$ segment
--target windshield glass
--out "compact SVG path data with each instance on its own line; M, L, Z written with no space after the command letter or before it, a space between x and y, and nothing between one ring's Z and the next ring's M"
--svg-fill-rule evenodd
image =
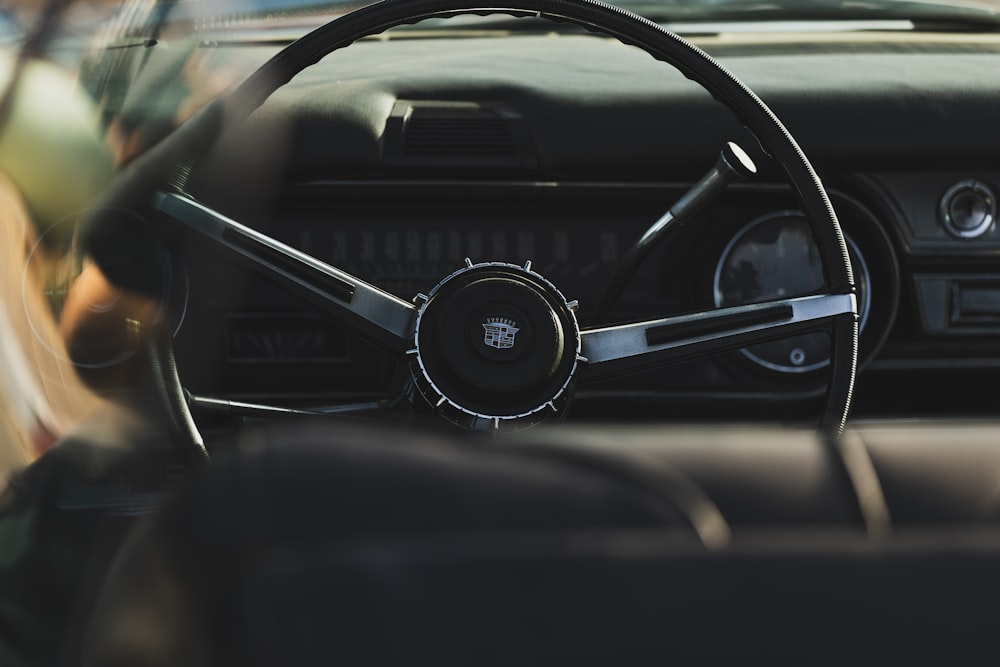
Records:
M702 23L784 23L779 29L800 29L791 22L851 22L850 29L936 29L960 27L992 30L1000 26L1000 0L967 0L960 2L928 0L700 0L621 0L611 3L682 32L686 25ZM128 17L131 35L153 36L163 30L205 32L231 32L266 26L271 33L285 31L292 37L311 27L370 3L353 0L320 3L289 0L222 0L211 2L188 0L166 3L155 3L148 0L136 0L124 3L122 15ZM496 27L498 19L504 23L503 29L513 29L504 17L464 16L457 20L422 22L419 27L460 27L487 22ZM521 21L519 28L530 29L532 21ZM137 21L138 16L145 16L145 21Z
M925 0L773 0L765 2L760 0L675 0L643 1L625 0L611 3L641 14L649 14L681 20L757 19L764 18L771 20L823 17L832 18L895 18L918 19L923 17L996 18L1000 9L998 0L967 0L960 2ZM342 12L368 3L349 0L322 3L287 0L223 0L215 2L195 2L185 1L174 3L174 16L228 16L243 15L270 16L319 15Z

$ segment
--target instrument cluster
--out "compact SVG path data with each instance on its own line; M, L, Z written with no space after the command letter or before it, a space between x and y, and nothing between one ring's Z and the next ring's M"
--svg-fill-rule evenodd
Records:
M469 262L527 263L579 305L577 316L582 326L627 322L824 292L824 277L807 222L787 188L735 187L657 246L639 267L604 322L595 321L593 312L627 250L686 188L680 184L643 186L555 187L521 186L534 197L514 196L504 187L445 198L426 191L419 197L351 191L358 202L330 191L291 198L266 231L300 250L407 300L427 291ZM300 395L357 391L384 392L400 377L387 361L380 364L378 352L269 287L234 268L226 276L191 282L230 286L243 281L243 288L199 295L181 332L196 360L189 375L194 383L214 357L206 340L219 331L226 338L213 348L226 367L198 389L206 393L264 394L287 385ZM612 390L680 391L693 386L709 391L795 390L822 385L830 354L827 334L818 331L771 341L713 359L696 368L676 373L646 372L614 381ZM896 310L899 276L891 243L875 216L855 199L835 193L833 200L847 238L857 284L862 334L861 362L871 357L886 336ZM217 271L230 271L216 263L194 262Z

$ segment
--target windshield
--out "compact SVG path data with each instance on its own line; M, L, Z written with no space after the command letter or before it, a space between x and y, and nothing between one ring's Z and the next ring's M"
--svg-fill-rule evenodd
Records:
M680 20L758 19L777 20L824 17L833 19L878 18L920 19L927 17L937 17L997 19L1000 3L996 0L967 0L960 2L925 0L677 0L642 1L626 0L611 3L641 14ZM348 0L322 3L287 0L221 0L214 2L176 2L174 10L177 16L214 16L255 15L259 16L296 15L318 15L341 12L347 9L369 3Z
M965 0L961 2L925 0L621 0L611 3L682 32L689 31L692 24L724 23L737 30L739 24L754 23L778 24L780 30L799 30L804 28L794 23L808 21L812 30L820 23L850 22L850 29L956 29L994 30L1000 27L1000 0ZM162 30L205 32L231 32L266 25L270 31L290 31L289 39L316 25L370 3L354 0L321 3L290 0L220 0L212 2L189 0L161 3L144 0L132 0L124 3L121 15L128 17L131 36L155 37ZM510 21L502 17L464 16L457 21L421 23L421 27L462 27L485 20L495 27L498 19L504 22L503 28L508 30ZM533 21L519 21L521 29L530 29ZM696 29L716 31L714 26L699 25ZM145 21L136 21L142 15Z

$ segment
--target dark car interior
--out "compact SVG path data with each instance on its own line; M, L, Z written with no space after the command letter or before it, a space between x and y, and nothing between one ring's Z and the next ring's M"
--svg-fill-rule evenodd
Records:
M113 283L163 303L169 331L150 342L141 383L108 389L151 419L144 446L98 476L56 488L95 525L128 515L109 558L72 606L69 663L90 665L439 664L724 664L734 660L787 664L982 664L993 660L1000 538L1000 233L995 208L1000 182L1000 35L995 24L933 18L855 29L691 24L678 31L589 0L527 0L496 9L453 0L390 0L356 10L294 41L281 21L188 19L186 41L169 20L141 40L124 32L93 55L89 85L108 127L125 128L148 144L122 171L81 231L84 248ZM253 72L181 124L176 103L194 90L183 74L195 56L209 71ZM63 448L89 445L83 432Z

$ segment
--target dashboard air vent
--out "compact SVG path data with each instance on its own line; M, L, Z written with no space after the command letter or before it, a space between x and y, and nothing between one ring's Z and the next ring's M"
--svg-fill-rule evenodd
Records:
M433 167L531 168L536 166L534 151L523 127L523 118L506 106L473 102L404 101L396 102L387 124L384 153L386 166Z
M517 153L512 133L506 121L492 110L476 109L454 113L444 109L422 108L414 108L404 127L404 139L402 149L403 155L454 156L511 156Z

